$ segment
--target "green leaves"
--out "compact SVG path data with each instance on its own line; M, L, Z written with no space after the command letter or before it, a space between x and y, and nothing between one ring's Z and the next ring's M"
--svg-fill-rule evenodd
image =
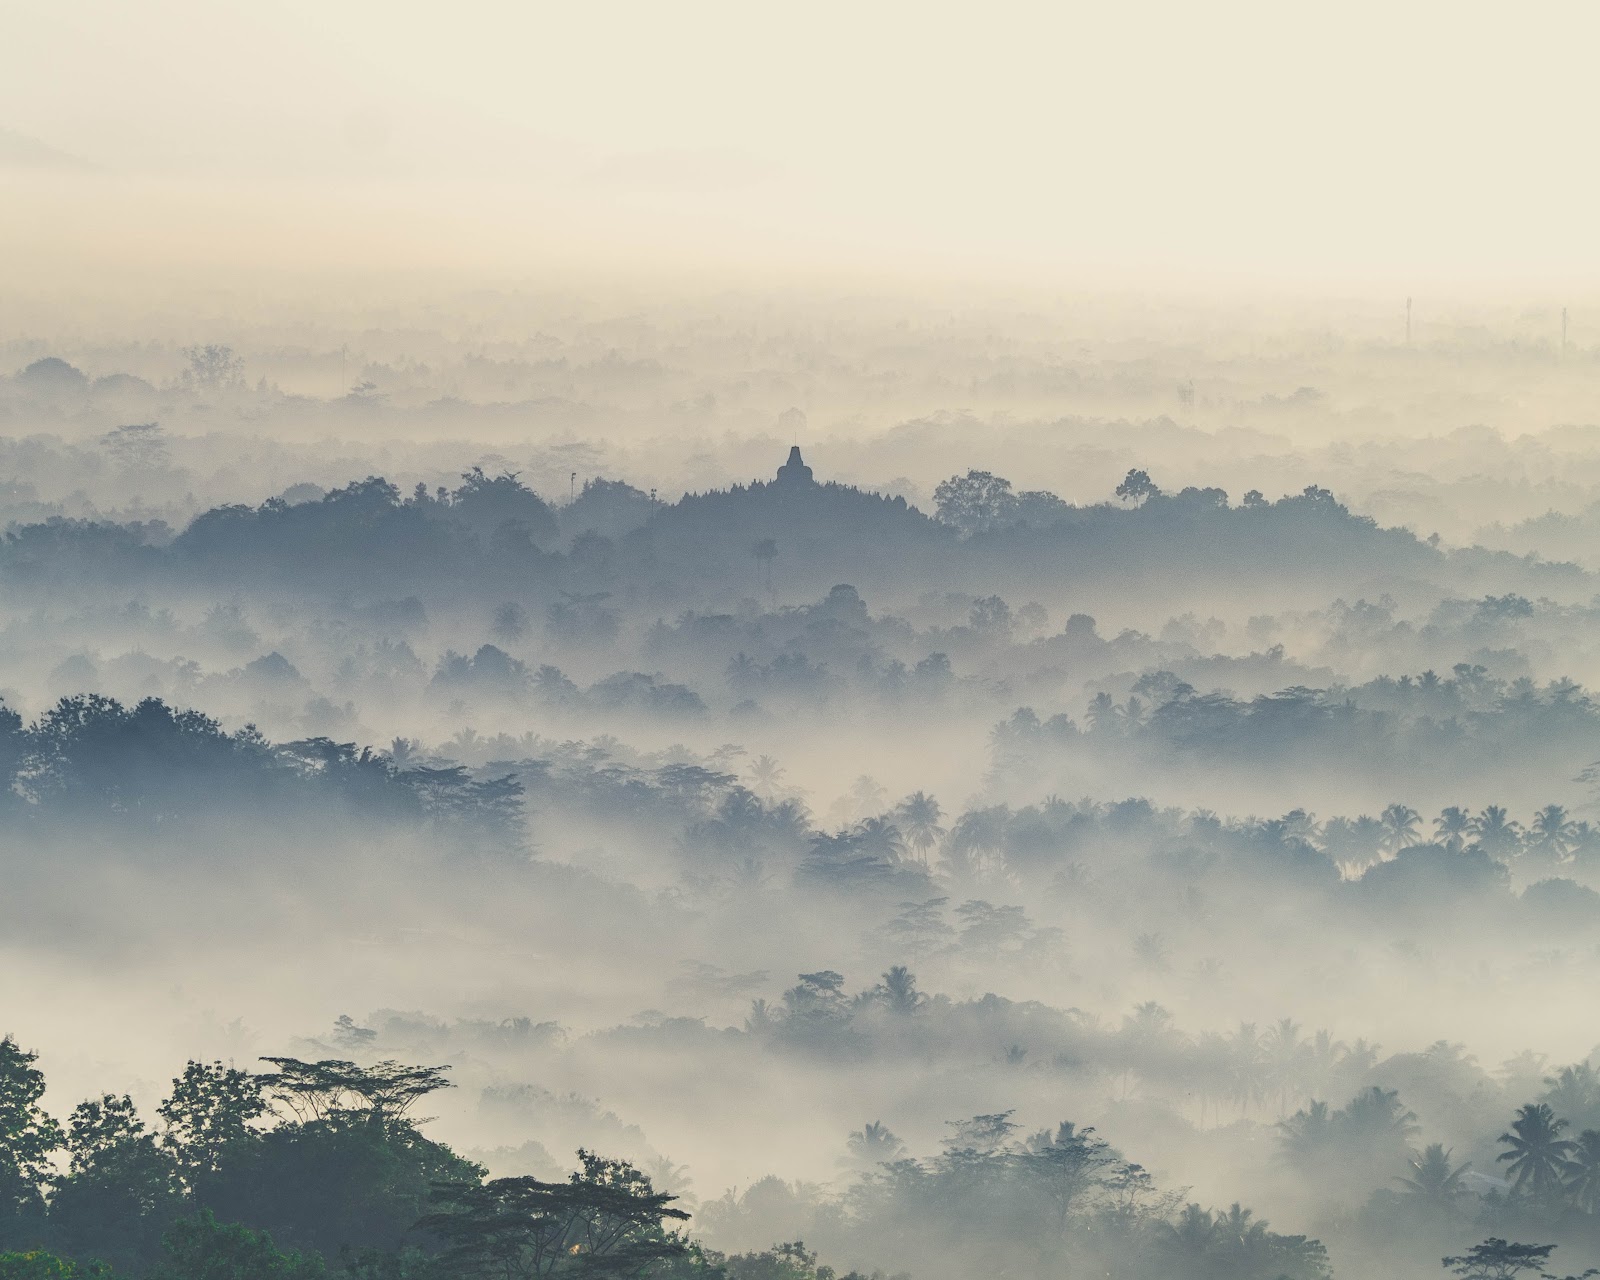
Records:
M151 1280L323 1280L328 1270L320 1257L278 1248L269 1233L230 1223L219 1223L209 1210L201 1210L196 1216L176 1221L163 1236L164 1259Z
M262 1058L279 1069L257 1079L272 1100L284 1106L301 1119L322 1119L354 1112L366 1112L384 1123L401 1120L409 1109L424 1096L452 1086L445 1075L450 1066L405 1066L389 1059L366 1068L344 1060L303 1061L286 1057Z
M61 1126L38 1105L45 1088L44 1074L33 1065L38 1055L22 1050L11 1036L0 1039L0 1212L10 1216L41 1204L43 1191L53 1172L49 1157L60 1147L62 1140Z
M251 1123L268 1112L260 1078L218 1062L207 1064L190 1061L181 1076L174 1079L172 1094L157 1110L167 1128L160 1142L172 1154L191 1185L195 1177L215 1171L222 1153L228 1144L248 1138L252 1134Z
M580 1149L581 1170L564 1183L548 1183L529 1177L495 1179L483 1184L459 1184L438 1188L433 1199L449 1209L424 1217L418 1225L447 1242L440 1261L450 1275L510 1277L514 1280L537 1280L560 1275L638 1277L656 1265L689 1256L689 1244L663 1227L666 1221L687 1221L689 1214L670 1206L676 1196L655 1192L646 1176L625 1162L606 1160Z

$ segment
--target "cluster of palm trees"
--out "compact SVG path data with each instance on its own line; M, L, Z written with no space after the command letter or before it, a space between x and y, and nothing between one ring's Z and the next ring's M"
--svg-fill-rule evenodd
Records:
M1513 1194L1546 1208L1568 1203L1586 1215L1600 1210L1600 1130L1586 1128L1573 1140L1562 1136L1570 1128L1569 1121L1556 1115L1549 1103L1529 1103L1520 1108L1508 1131L1497 1139L1508 1148L1497 1157L1497 1161L1505 1163Z
M1107 1067L1156 1083L1164 1079L1196 1100L1202 1125L1208 1112L1219 1117L1223 1104L1231 1104L1242 1117L1255 1108L1271 1106L1282 1116L1292 1103L1353 1084L1367 1076L1378 1060L1379 1047L1363 1039L1347 1045L1322 1029L1307 1037L1299 1024L1285 1017L1262 1029L1257 1023L1242 1023L1231 1033L1205 1032L1191 1039L1173 1026L1171 1014L1153 1001L1136 1007L1106 1049Z
M866 860L884 869L904 863L924 872L930 869L930 855L947 834L941 822L944 812L936 799L919 790L888 810L872 814L832 832L817 831L810 840L813 859L834 866ZM841 801L841 813L853 808L859 811L876 807L859 799L872 779L861 779L850 796ZM881 805L882 789L874 784L877 804Z
M1506 1148L1496 1158L1497 1164L1504 1164L1512 1198L1547 1212L1570 1207L1587 1216L1600 1212L1600 1130L1584 1129L1574 1140L1563 1136L1570 1126L1547 1101L1522 1105L1508 1129L1496 1140ZM1451 1150L1435 1142L1409 1160L1409 1173L1396 1179L1406 1198L1440 1208L1454 1205L1470 1192L1466 1179L1471 1162L1454 1163ZM1594 1073L1586 1066L1565 1069L1564 1077L1576 1071ZM1551 1081L1559 1091L1560 1080Z
M1568 863L1581 854L1600 850L1600 831L1588 822L1573 820L1564 806L1553 804L1543 807L1525 829L1501 806L1491 804L1475 815L1460 806L1445 807L1433 821L1434 842L1452 852L1460 852L1471 842L1499 861L1508 861L1527 853L1554 864ZM1421 831L1422 817L1417 811L1399 803L1386 806L1378 820L1381 849L1390 853L1425 842Z
M1300 843L1322 852L1348 876L1357 876L1368 867L1409 849L1432 847L1453 854L1478 851L1499 862L1545 872L1600 859L1600 825L1575 819L1562 804L1545 805L1525 826L1500 805L1492 804L1475 813L1462 806L1447 806L1432 820L1430 833L1419 811L1399 802L1386 806L1378 816L1334 817L1322 822L1302 809L1275 818L1222 824L1205 810L1189 815L1189 822L1281 843ZM1029 816L1060 826L1063 817L1105 818L1107 806L1067 803L1052 795L1039 808L1016 811L1003 804L966 810L947 828L939 801L919 790L893 807L844 828L830 839L892 862L909 861L930 870L934 851L938 849L949 871L979 880L1005 873L1014 823ZM764 756L755 769L757 794L776 794L780 771ZM1185 815L1150 811L1157 822Z

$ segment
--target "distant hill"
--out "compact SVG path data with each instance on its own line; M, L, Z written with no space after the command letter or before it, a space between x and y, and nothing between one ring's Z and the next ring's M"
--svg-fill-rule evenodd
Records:
M0 169L29 169L68 172L93 172L100 167L87 160L58 149L34 138L0 126Z

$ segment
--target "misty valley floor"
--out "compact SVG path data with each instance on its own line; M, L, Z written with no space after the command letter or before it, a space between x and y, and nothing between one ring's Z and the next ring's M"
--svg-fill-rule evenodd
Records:
M329 399L310 388L336 342L266 324L234 345L6 343L0 390L0 857L1 861L0 1279L639 1276L1310 1280L1572 1272L1600 1263L1600 1035L1586 1018L1600 958L1600 435L1566 423L1585 386L1513 332L1417 343L1281 332L1246 358L1248 327L1132 339L1079 315L906 317L847 308L827 332L749 302L588 319L518 300L474 339L452 318L367 316L358 389Z

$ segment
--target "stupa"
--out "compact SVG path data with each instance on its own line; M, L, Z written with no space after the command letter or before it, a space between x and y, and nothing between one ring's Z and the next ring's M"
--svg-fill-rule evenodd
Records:
M810 484L814 483L812 469L803 462L800 447L795 445L791 447L786 463L777 470L775 483L789 486Z

